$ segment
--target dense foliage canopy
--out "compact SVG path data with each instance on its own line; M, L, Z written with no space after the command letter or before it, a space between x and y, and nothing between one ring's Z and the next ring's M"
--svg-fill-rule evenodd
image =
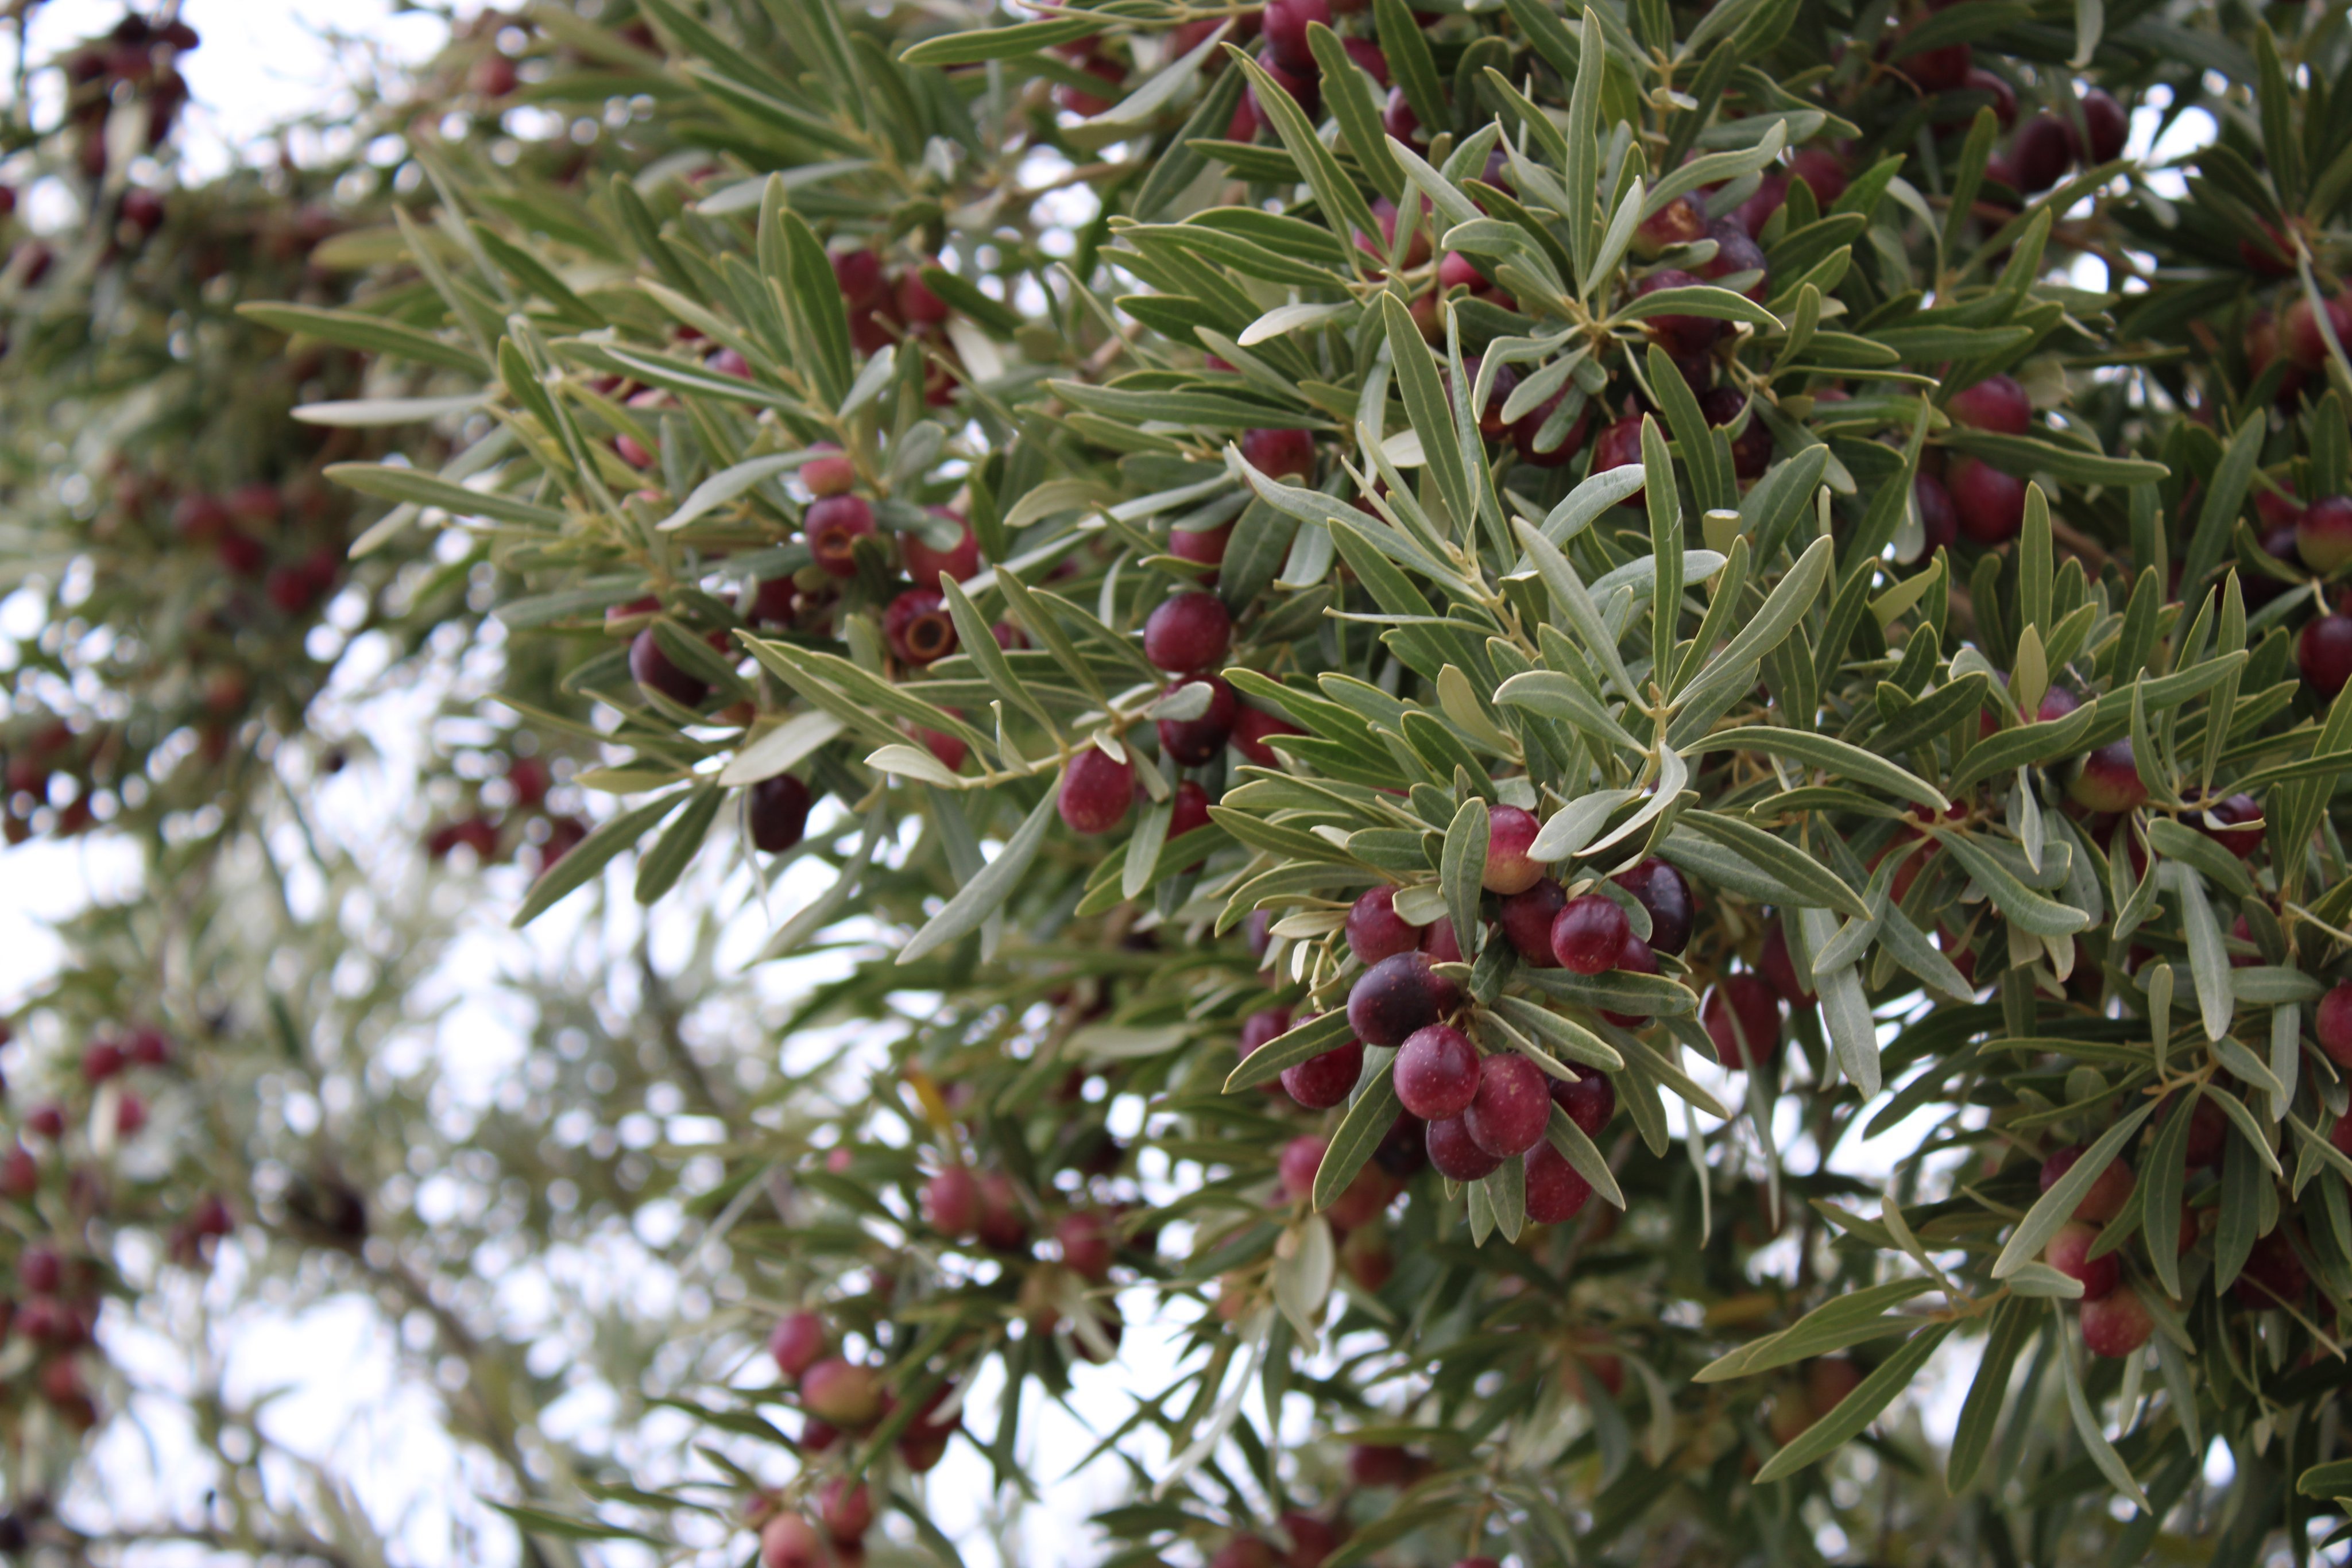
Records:
M200 277L201 228L136 287L131 194L99 160L75 266L13 259L10 360L41 392L8 415L25 493L42 492L52 636L15 674L11 831L145 835L155 896L91 923L82 967L26 1011L49 1089L0 1181L18 1207L20 1500L69 1463L91 1305L154 1288L122 1249L166 1225L184 1267L247 1210L287 1270L330 1250L439 1308L466 1373L449 1406L536 1557L704 1550L766 1565L956 1559L928 1478L950 1453L1014 1498L1087 1457L1040 1450L1039 1402L1117 1411L1097 1435L1134 1483L1071 1553L1119 1564L2251 1561L2328 1540L2352 1491L2336 1413L2352 1302L2352 888L2337 784L2351 756L2352 33L2342 7L2043 0L1336 4L862 7L824 0L583 0L490 19L419 83L399 170L348 170L310 206L281 171L205 193L206 209L299 238ZM724 1276L664 1329L680 1355L603 1352L597 1375L693 1422L664 1458L551 1437L547 1370L459 1312L468 1273L642 1215L656 1192L692 1218L669 1262ZM569 921L573 974L532 984L533 1048L496 1116L429 1133L396 1113L432 1089L376 1061L464 904L535 930ZM419 851L399 861L289 831L351 747L321 709L338 650L368 645L377 690L457 661ZM750 1009L714 933L748 920L797 988L782 1017ZM77 505L41 422L63 420L133 454ZM638 1104L715 1130L636 1151L566 1134ZM675 973L613 944L630 902L698 936ZM341 1136L293 1139L270 1085L292 1070L343 1111ZM401 1184L474 1161L488 1203L445 1225ZM297 839L329 890L245 925ZM175 1154L139 1160L141 1071L168 1075ZM525 852L529 891L464 868Z

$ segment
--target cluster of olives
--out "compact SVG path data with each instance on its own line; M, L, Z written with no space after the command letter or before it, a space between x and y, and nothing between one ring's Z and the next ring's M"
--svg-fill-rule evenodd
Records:
M803 1419L797 1447L812 1460L839 1447L845 1435L867 1432L888 1416L896 1404L875 1368L835 1354L832 1330L819 1313L802 1310L779 1321L768 1346L782 1376L794 1386ZM755 1498L748 1522L759 1533L761 1568L856 1568L865 1558L864 1541L877 1516L873 1499L865 1482L839 1472L819 1479L812 1473L814 1488L798 1506L772 1494ZM960 1420L932 1421L951 1390L941 1389L903 1430L895 1446L900 1462L918 1473L936 1466Z
M89 1103L79 1115L61 1100L46 1101L31 1109L0 1154L0 1197L13 1206L16 1295L0 1297L0 1342L14 1336L27 1346L0 1398L13 1401L17 1385L55 1409L78 1429L89 1429L99 1417L88 1376L102 1354L93 1336L108 1280L105 1266L83 1233L97 1221L129 1218L101 1161L75 1151L74 1126L80 1120L97 1152L138 1136L150 1122L149 1101L134 1082L168 1073L178 1055L170 1036L150 1024L100 1035L85 1043L79 1077ZM225 1199L209 1192L194 1198L166 1225L165 1251L182 1266L199 1267L236 1223ZM0 1043L13 1032L0 1021Z
M425 842L427 852L434 860L443 860L461 846L469 849L482 864L499 861L519 847L529 851L539 871L552 866L586 836L587 825L576 815L550 809L549 797L554 782L548 763L539 756L527 754L508 758L503 769L504 810L496 811L482 805L465 815L435 824L427 832Z
M2262 545L2274 558L2302 565L2325 582L2352 565L2352 496L2331 494L2305 504L2292 493L2283 489L2260 493L2256 502L2264 524ZM2303 622L2295 642L2295 655L2300 674L2318 699L2332 700L2352 681L2352 600L2338 587L2332 607L2322 586L2319 611ZM2250 603L2265 602L2288 591L2286 584L2251 571L2240 577ZM2338 340L2352 343L2352 310L2347 310Z
M748 584L733 623L702 628L699 634L720 657L740 664L741 656L733 634L738 628L835 634L845 607L845 591L868 569L912 580L882 602L878 619L883 638L900 674L912 675L957 651L960 637L939 583L942 574L961 582L979 573L982 564L979 541L966 517L951 507L930 507L931 525L887 534L880 524L875 484L857 456L829 442L817 442L796 473L805 497L798 528L811 559L801 570ZM835 250L830 257L856 350L871 354L893 343L919 345L929 356L926 389L929 402L942 404L953 396L952 350L940 329L952 312L911 265L892 268L875 249ZM660 597L646 594L606 611L606 631L629 639L628 667L635 684L678 707L698 713L709 701L712 685L666 653L651 623L664 611ZM747 809L751 837L762 852L780 853L800 843L814 795L804 779L785 774L752 785ZM631 408L666 407L670 395L607 375L591 382L593 392ZM969 748L955 736L920 727L914 735L950 772L963 768ZM656 455L625 430L610 437L611 451L633 470L653 470ZM720 346L703 356L706 368L748 381L753 369L737 350ZM710 716L719 723L746 727L758 716L758 706L745 701ZM1025 646L1018 629L1002 622L991 629L1001 648ZM646 489L635 497L656 508L668 500L660 490ZM680 342L700 342L702 333L682 327ZM936 537L951 530L954 542L941 546Z
M1279 761L1265 741L1273 735L1296 732L1296 727L1265 710L1242 702L1228 683L1211 670L1223 662L1232 645L1233 617L1218 595L1198 589L1173 593L1150 611L1143 630L1143 653L1155 667L1171 675L1170 695L1197 685L1208 699L1192 717L1160 717L1156 726L1161 754L1179 768L1201 768L1217 760L1230 744L1252 763L1272 768ZM1073 831L1087 834L1106 833L1124 821L1138 790L1137 773L1131 759L1092 746L1079 749L1070 759L1057 800L1058 813ZM1171 838L1208 823L1209 797L1198 779L1181 778L1172 790Z
M257 710L256 684L276 676L285 641L301 635L345 573L344 528L349 504L313 473L278 481L253 480L216 492L184 489L167 472L142 469L126 456L117 456L106 501L89 528L94 541L123 550L133 567L151 564L142 552L159 550L153 569L183 572L182 549L206 553L221 569L200 608L183 622L186 640L166 674L150 678L151 694L183 709L175 717L197 731L201 760L215 765L229 754L239 722ZM37 814L49 807L49 832L72 837L104 819L117 791L141 767L136 728L27 712L0 739L7 791L0 824L9 843L24 842L37 831ZM257 632L271 640L266 651L252 642ZM71 798L58 800L67 780Z

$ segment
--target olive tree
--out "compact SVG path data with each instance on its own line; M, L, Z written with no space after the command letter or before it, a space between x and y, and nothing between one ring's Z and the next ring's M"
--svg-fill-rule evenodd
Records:
M754 1055L847 1022L856 1047L839 1068L731 1093L722 1176L694 1198L743 1292L692 1334L720 1368L690 1400L705 1436L675 1479L593 1475L569 1506L518 1512L532 1542L757 1541L765 1567L954 1556L923 1477L963 1449L1012 1497L1055 1470L1025 1413L1118 1364L1130 1313L1178 1338L1174 1367L1131 1370L1101 1448L1130 1469L1132 1499L1094 1521L1108 1563L2100 1561L2312 1552L2352 1490L2333 1411L2352 1281L2352 1000L2338 779L2352 747L2347 305L2352 40L2339 11L1966 0L1929 9L1768 1L1222 6L1129 0L1023 13L781 0L645 0L525 12L510 80L549 155L436 147L369 294L343 308L248 316L373 358L347 419L430 423L440 443L326 471L386 512L372 540L441 529L488 585L507 652L556 675L503 702L599 808L512 913L524 926L576 900L762 920L761 963L815 953L833 967Z

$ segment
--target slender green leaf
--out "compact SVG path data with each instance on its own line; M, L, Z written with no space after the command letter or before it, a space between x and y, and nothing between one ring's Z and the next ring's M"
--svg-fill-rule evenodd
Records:
M907 965L976 930L1013 893L1042 843L1055 816L1061 779L1057 777L993 861L966 884L900 950L896 962Z
M679 789L634 808L599 825L538 877L509 923L519 930L573 890L591 881L614 856L633 846L645 833L687 800L692 789Z
M1925 780L1876 753L1826 736L1769 727L1751 726L1713 732L1685 752L1692 757L1720 751L1754 750L1782 757L1824 770L1848 782L1867 786L1943 811L1950 804L1944 795Z
M347 463L327 465L325 476L355 490L382 498L439 508L458 516L489 517L503 521L551 529L562 528L566 518L562 510L456 483L416 469L390 465Z
M1374 1069L1330 1139L1314 1183L1312 1204L1317 1210L1327 1208L1341 1196L1386 1136L1402 1108L1392 1085L1392 1058Z
M1958 1325L1948 1322L1928 1325L1905 1342L1863 1381L1833 1411L1822 1415L1797 1438L1776 1453L1758 1472L1754 1480L1760 1487L1780 1479L1826 1457L1863 1432L1897 1395L1905 1392L1928 1358Z
M2002 1279L2038 1255L2053 1235L2072 1218L2082 1198L2155 1110L2155 1102L2146 1102L2114 1123L2088 1147L2072 1167L2038 1199L2021 1220L1992 1267L1993 1278Z
M1870 919L1870 909L1854 889L1801 848L1741 820L1709 810L1694 810L1684 812L1679 821L1730 849L1769 873L1797 895L1800 902L1819 908L1835 910L1857 919Z
M1334 1009L1299 1024L1247 1055L1229 1074L1223 1085L1225 1093L1236 1092L1275 1081L1285 1070L1346 1043L1353 1036L1345 1009Z
M491 380L490 368L478 352L409 326L362 311L258 302L237 306L238 314L290 335L313 337L372 354L382 354L464 374L479 382Z
M2019 1351L2044 1320L2036 1303L2021 1298L2011 1298L1995 1307L1991 1330L1957 1425L1947 1465L1947 1488L1956 1495L1969 1488L1991 1443L2008 1396L2008 1385Z
M1839 1349L1875 1335L1916 1326L1916 1321L1885 1316L1893 1308L1935 1287L1934 1280L1914 1276L1837 1295L1787 1329L1761 1337L1723 1355L1692 1375L1692 1381L1704 1384L1752 1375Z

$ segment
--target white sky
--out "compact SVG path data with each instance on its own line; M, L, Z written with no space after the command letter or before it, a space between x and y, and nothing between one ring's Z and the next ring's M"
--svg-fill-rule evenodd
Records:
M329 34L363 39L392 60L427 58L440 45L444 30L436 19L422 13L396 15L393 0L184 0L181 16L200 32L203 45L179 63L193 95L184 145L196 172L223 168L229 149L248 146L281 121L331 103L345 78ZM110 27L124 14L121 0L47 0L33 8L32 55L37 64L83 37ZM480 10L478 0L466 0L465 12Z

